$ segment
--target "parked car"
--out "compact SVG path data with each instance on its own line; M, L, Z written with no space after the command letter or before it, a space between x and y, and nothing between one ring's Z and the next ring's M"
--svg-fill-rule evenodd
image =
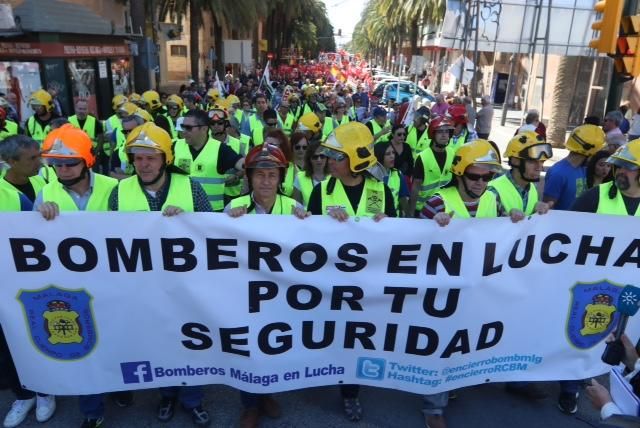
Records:
M398 97L398 85L392 82L388 82L383 88L382 97L380 98L380 102L385 104L390 100L396 100L400 102L405 99L411 99L415 94L421 97L423 103L430 103L435 102L435 98L432 94L417 86L412 82L400 82L400 93Z

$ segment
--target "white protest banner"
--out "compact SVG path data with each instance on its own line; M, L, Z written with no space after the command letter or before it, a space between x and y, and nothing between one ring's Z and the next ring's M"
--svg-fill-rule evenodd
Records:
M421 393L433 393L485 382L580 379L604 373L609 369L600 360L606 335L614 329L618 318L615 308L624 285L638 282L640 247L637 218L556 212L512 224L509 219L455 220L443 229L432 221L412 219L351 219L344 224L323 216L301 220L288 216L247 215L236 220L222 214L183 214L169 219L157 213L64 213L48 223L37 213L1 214L0 249L3 282L0 288L0 319L23 384L29 389L53 394L83 394L174 385L223 384L251 392L272 392L340 383L370 385ZM634 341L640 331L638 319L630 319L628 331Z

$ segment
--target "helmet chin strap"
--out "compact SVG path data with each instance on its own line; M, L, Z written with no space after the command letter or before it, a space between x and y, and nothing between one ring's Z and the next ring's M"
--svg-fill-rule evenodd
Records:
M58 178L58 181L64 186L69 187L74 185L86 178L88 172L88 168L85 166L79 176L75 178L66 180Z
M163 164L157 176L153 179L149 181L143 181L138 175L138 178L141 184L145 186L150 186L156 183L160 180L164 173L166 169L166 164Z
M482 192L481 194L477 194L471 190L470 190L465 181L464 178L460 177L461 182L462 181L465 192L468 196L474 199L478 199L482 196Z
M537 176L539 177L533 179L532 178L528 178L525 174L525 168L526 160L522 159L521 160L518 166L518 170L520 175L523 180L530 183L535 182L539 182L541 177Z

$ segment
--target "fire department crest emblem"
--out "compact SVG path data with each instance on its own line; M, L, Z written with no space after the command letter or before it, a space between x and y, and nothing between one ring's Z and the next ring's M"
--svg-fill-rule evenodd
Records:
M593 283L577 283L571 288L572 296L567 323L567 333L570 343L580 349L588 349L596 345L608 335L614 328L618 317L615 306L623 286L604 280Z
M84 289L76 290L68 290L51 285L43 289L37 290L21 290L17 297L22 305L28 327L33 343L38 350L49 357L65 361L81 359L87 355L95 348L97 337L91 302L93 298Z

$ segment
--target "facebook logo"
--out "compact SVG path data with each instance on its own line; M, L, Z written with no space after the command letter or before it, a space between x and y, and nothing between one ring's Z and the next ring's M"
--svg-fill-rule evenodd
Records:
M371 358L359 357L357 363L356 377L364 379L375 380L384 380L386 361L387 360L379 358Z
M153 380L151 369L150 361L140 361L138 362L129 362L121 363L121 369L124 383L127 384L149 382Z

